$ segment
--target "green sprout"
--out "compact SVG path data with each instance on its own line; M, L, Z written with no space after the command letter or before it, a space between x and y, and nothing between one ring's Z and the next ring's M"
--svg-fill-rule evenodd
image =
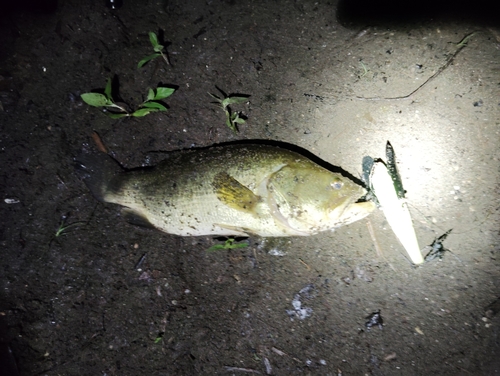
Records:
M142 117L147 115L152 112L163 111L167 111L167 108L163 104L158 101L166 98L173 94L176 89L164 87L157 87L156 92L152 89L148 90L147 98L134 112L129 112L124 105L119 105L113 100L111 92L112 88L111 79L108 79L107 84L104 90L104 94L98 93L87 93L81 94L82 100L89 105L95 107L104 107L114 111L105 110L105 114L114 119L133 116L134 117Z
M466 46L469 40L476 32L474 32L464 37L457 45L460 49L461 48L465 46Z
M357 77L361 78L365 76L368 72L368 70L365 64L360 60L359 63L360 65L363 69L363 74Z
M159 44L157 35L153 32L149 32L149 38L152 46L155 53L148 56L147 56L138 62L138 68L140 68L146 64L148 62L160 56L162 56L165 61L168 65L171 65L167 54L163 53L164 47L163 45Z
M221 89L217 88L223 95L222 99L217 96L213 94L207 93L218 102L212 102L218 104L219 104L225 113L226 117L226 124L234 133L238 133L238 129L237 124L241 124L245 123L245 119L241 118L241 112L233 112L229 106L233 104L239 104L248 101L248 96L239 96L234 94L226 95Z
M63 236L67 235L73 227L77 227L89 223L85 221L79 221L71 223L68 224L67 222L69 215L70 214L65 214L61 216L61 219L59 224L55 231L50 238L50 240L48 243L47 250L50 250L50 248L54 242L59 243L59 239Z
M243 243L235 243L235 238L228 238L225 242L224 244L217 244L210 247L207 251L209 252L218 250L222 249L226 250L231 249L243 248L248 246L249 245L247 242Z
M80 222L75 222L70 224L66 224L66 219L68 218L64 215L62 218L58 228L57 229L54 235L54 239L62 236L67 234L69 228L80 225L85 222L78 221Z
M69 224L67 224L68 215L62 215L60 223L52 237L49 243L49 248L54 241L58 241L58 239L67 234L71 228L85 224L85 222L81 221L74 222Z
M158 342L162 341L163 338L165 333L163 332L159 332L157 336L154 341L155 344L160 343Z

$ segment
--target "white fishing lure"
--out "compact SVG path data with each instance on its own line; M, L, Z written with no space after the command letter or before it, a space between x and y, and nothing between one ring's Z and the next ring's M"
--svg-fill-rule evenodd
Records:
M410 212L404 199L398 197L394 183L386 165L382 161L378 161L373 164L371 172L370 181L371 186L378 200L382 210L391 228L407 252L413 263L418 265L424 262L416 236L413 225Z

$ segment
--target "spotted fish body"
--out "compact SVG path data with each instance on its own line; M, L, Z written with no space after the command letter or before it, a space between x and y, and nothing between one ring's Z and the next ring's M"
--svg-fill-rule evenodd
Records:
M333 173L299 154L282 148L266 145L246 144L213 147L209 149L173 152L169 158L152 168L125 171L106 155L82 155L77 161L77 171L98 200L123 205L125 213L164 232L184 236L214 235L227 236L246 236L253 234L265 237L294 236L308 236L359 220L369 214L375 207L372 202L355 202L366 193L364 188L338 173Z

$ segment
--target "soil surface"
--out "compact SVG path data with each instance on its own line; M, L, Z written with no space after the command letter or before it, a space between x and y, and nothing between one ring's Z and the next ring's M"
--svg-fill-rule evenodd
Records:
M155 1L127 1L113 11L102 1L61 0L57 2L19 2L2 14L0 35L1 217L0 360L3 374L12 375L303 375L491 375L500 373L499 263L500 193L500 31L497 12L486 3L458 4L451 10L438 1L418 3L411 14L389 2L291 1ZM379 210L355 223L318 236L264 239L250 236L248 247L207 253L207 248L225 241L208 237L177 237L126 223L117 205L98 203L74 172L74 156L91 144L94 130L113 156L126 168L157 164L168 151L201 147L237 140L272 140L296 145L358 177L363 156L384 157L386 140L393 144L421 248L449 230L443 257L414 268ZM137 118L113 119L81 101L80 93L103 90L109 77L113 79L113 98L134 108L144 101L149 87L170 86L177 91L164 101L169 110ZM207 93L221 94L217 91L249 95L248 102L231 106L247 119L236 134L225 125L224 113ZM153 52L147 34L156 31L166 47L170 65L160 57L137 69L138 61Z

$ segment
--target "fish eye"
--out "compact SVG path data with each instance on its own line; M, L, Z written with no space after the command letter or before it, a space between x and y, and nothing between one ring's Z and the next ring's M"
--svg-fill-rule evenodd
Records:
M330 185L333 189L338 190L342 188L343 186L343 182L340 180L335 180L331 182Z

